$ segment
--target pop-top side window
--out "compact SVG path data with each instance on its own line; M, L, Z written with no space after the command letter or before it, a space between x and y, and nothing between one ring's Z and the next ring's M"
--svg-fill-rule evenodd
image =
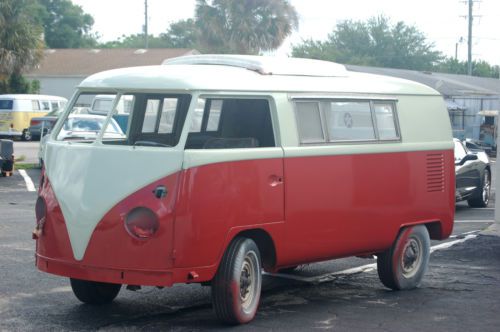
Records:
M393 141L401 139L400 135L395 105L395 102L391 101L351 100L314 100L306 101L300 100L295 102L296 116L300 144L322 143L365 142Z
M194 113L191 118L190 130L185 148L188 149L221 149L275 147L274 133L269 103L268 99L234 98L199 98Z

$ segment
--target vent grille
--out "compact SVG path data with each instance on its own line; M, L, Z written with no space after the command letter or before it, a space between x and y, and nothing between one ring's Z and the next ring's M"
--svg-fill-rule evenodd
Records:
M445 177L444 166L444 155L441 153L435 153L433 154L427 154L426 158L427 192L444 192Z

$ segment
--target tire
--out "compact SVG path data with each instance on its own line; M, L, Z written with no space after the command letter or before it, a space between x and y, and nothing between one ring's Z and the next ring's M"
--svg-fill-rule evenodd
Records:
M231 242L224 255L212 283L212 303L217 317L222 321L229 324L242 324L250 322L255 316L259 305L261 290L262 279L261 272L261 261L259 249L253 240L242 237L237 237Z
M22 133L21 140L26 141L31 141L33 137L32 136L30 132L26 129L24 129Z
M76 279L70 278L71 287L75 296L83 303L97 305L109 303L115 299L119 292L121 288L121 284L116 284L99 282Z
M416 225L418 226L408 227L401 230L396 240L390 249L378 255L377 260L377 268L379 277L381 281L385 286L394 290L403 290L416 288L420 283L427 268L430 254L430 240L427 228L423 225Z
M483 208L488 206L490 198L491 190L491 184L490 171L487 169L485 169L482 182L481 185L481 189L476 193L475 193L474 197L468 200L468 205L471 207Z

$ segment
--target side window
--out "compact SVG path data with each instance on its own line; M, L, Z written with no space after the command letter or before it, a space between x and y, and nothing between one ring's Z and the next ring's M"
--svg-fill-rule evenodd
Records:
M196 107L192 116L189 133L190 132L194 132L192 133L201 132L203 116L206 102L205 99L198 99Z
M315 102L298 102L296 106L298 127L300 136L303 143L323 142L325 139L322 126L320 112L319 103Z
M365 100L332 100L328 101L321 100L309 101L295 101L297 123L300 143L304 144L313 143L344 142L369 141L392 141L400 139L399 129L397 121L397 116L394 102L384 102Z
M40 110L40 106L38 100L33 100L31 101L32 103L32 110L36 111Z
M219 127L222 105L223 101L221 100L212 100L210 104L209 112L208 116L208 120L207 124L206 131L217 131Z
M52 110L53 111L58 111L59 109L59 105L57 101L53 101L51 102Z
M393 103L383 103L375 102L374 107L376 121L379 137L382 140L391 140L398 139L399 136L396 125L396 121Z
M46 111L50 111L50 105L49 101L41 101L42 106L42 110Z
M186 144L186 149L220 149L243 148L271 147L275 146L274 133L268 99L242 99L236 98L210 99L200 98L197 102L197 106L190 125L190 132Z
M359 140L371 140L375 139L375 134L369 102L352 102L331 102L329 107L326 112L326 118L329 141L343 141L350 140L354 141Z
M173 131L174 122L176 114L177 106L177 98L163 98L163 105L161 113L160 118L158 133L172 133Z
M144 133L154 133L157 121L157 119L159 116L159 112L160 100L158 99L148 99L146 105L145 115L144 118L141 132Z

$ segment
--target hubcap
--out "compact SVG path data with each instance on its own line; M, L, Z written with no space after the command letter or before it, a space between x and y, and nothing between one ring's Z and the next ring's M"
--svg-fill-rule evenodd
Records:
M487 172L485 172L483 186L482 198L484 203L486 204L489 202L490 190L490 186L491 188L489 177Z
M248 309L252 303L255 295L256 274L255 273L255 262L252 255L254 253L248 253L243 262L241 271L240 280L240 298L243 309Z
M401 266L404 277L409 278L413 277L417 272L421 264L422 258L422 245L417 238L411 237L407 241L403 250L403 253L401 257Z

